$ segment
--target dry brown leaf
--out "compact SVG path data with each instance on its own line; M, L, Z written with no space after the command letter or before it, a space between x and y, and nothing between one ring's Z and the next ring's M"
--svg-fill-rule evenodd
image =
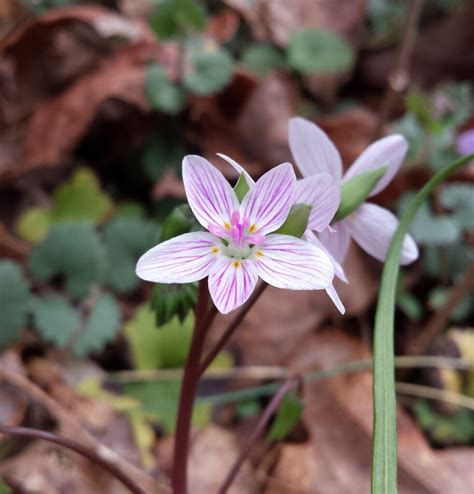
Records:
M291 34L307 27L316 27L331 30L355 38L361 28L365 18L365 12L366 0L346 0L335 2L324 0L294 0L290 2L283 0L258 0L254 2L249 2L245 0L226 0L226 3L237 10L251 26L254 37L259 40L269 40L285 47Z
M130 492L124 486L102 469L81 456L57 445L41 441L35 441L20 454L2 461L0 465L0 476L18 492L58 494L75 494L108 492L116 494L124 494Z
M435 84L442 80L472 80L474 76L474 53L472 49L474 42L474 31L472 27L474 23L474 3L466 2L459 8L454 10L452 15L441 17L438 22L425 28L418 36L415 46L410 66L410 78L415 83L430 86ZM398 56L398 48L366 54L361 60L359 73L361 74L360 83L370 87L385 88Z
M144 64L150 59L159 57L159 51L152 33L144 23L127 19L108 9L92 6L74 6L51 10L45 15L23 25L11 33L0 45L0 121L2 128L0 135L0 180L11 179L37 166L63 164L67 156L77 143L98 110L100 104L109 98L116 98L141 108L147 107L143 94ZM116 41L117 37L123 40L119 45Z
M236 34L240 25L240 20L237 14L232 9L223 9L217 14L209 19L209 21L206 27L206 33L211 37L221 43L229 42Z
M314 482L309 491L321 493L348 492L370 492L372 405L372 378L368 371L339 376L307 385L304 391L305 402L304 419L313 450L313 464L312 473ZM472 490L472 485L466 476L459 476L453 464L431 449L419 430L406 413L398 409L399 488L401 493L429 493L466 494ZM332 367L345 362L369 357L369 352L363 344L334 329L329 329L316 335L310 335L295 349L289 362L292 369L299 372Z
M250 173L262 173L264 170L290 159L287 137L288 119L295 114L296 96L294 84L288 76L275 73L271 74L258 85L254 79L243 73L238 73L230 86L221 94L209 99L195 101L192 107L190 118L189 139L199 145L203 154L210 157L219 152L225 153L250 168ZM223 166L223 161L214 159L215 164ZM224 169L231 169L224 165Z

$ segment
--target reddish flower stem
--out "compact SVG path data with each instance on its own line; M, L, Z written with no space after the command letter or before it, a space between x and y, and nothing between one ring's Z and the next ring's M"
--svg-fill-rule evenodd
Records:
M255 290L249 299L230 323L214 347L209 352L203 360L199 368L199 375L201 376L205 372L219 352L221 351L239 325L243 320L249 311L262 294L269 284L262 282Z
M87 458L93 463L101 467L125 486L134 494L145 494L145 490L140 487L124 473L114 465L103 459L92 450L66 437L49 432L27 427L12 427L0 425L0 434L5 434L14 436L45 440L57 444L73 451Z
M206 280L202 280L199 284L198 296L195 315L195 324L190 348L184 371L179 404L175 440L174 456L172 478L172 486L174 494L187 494L187 464L191 426L192 413L199 380L199 367L206 334L209 327L216 314L215 310L211 309L206 318L206 314L208 303L208 290Z

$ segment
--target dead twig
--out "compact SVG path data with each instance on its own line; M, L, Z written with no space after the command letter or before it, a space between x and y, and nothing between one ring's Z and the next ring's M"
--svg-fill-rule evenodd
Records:
M412 340L408 347L408 354L413 355L420 355L425 353L437 337L447 325L451 313L464 297L474 289L474 261L471 262L463 276L458 280L449 292L447 300L441 309L434 314L428 322L421 330L417 337Z
M24 392L32 399L42 404L49 412L53 416L58 420L60 429L62 433L65 437L70 436L81 442L84 447L94 452L98 457L112 465L117 469L123 472L147 493L154 494L167 494L170 492L168 486L162 481L157 481L140 469L127 461L104 444L100 442L84 429L78 420L65 408L34 383L20 374L0 368L0 380L3 380L13 385Z
M381 134L385 124L391 113L398 96L402 94L408 87L410 82L409 67L410 62L414 49L418 31L418 25L424 2L424 0L411 0L403 32L400 48L394 68L388 75L388 83L379 112L377 124L374 131L373 140L377 139Z

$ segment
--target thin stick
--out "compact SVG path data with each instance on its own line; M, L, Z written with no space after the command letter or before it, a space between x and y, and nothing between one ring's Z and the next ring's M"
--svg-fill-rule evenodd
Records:
M115 465L103 459L92 450L75 441L60 435L36 429L23 427L12 427L0 425L0 433L9 435L45 440L60 445L77 453L87 458L94 464L98 465L119 481L134 494L145 494L145 491L140 487Z
M256 289L249 299L230 323L225 331L213 348L209 352L203 360L200 366L199 374L202 375L211 364L214 359L223 348L234 332L243 320L249 311L260 297L269 284L262 282Z
M202 280L199 284L198 298L196 307L195 324L190 348L185 367L181 389L176 428L174 453L172 477L172 486L174 494L186 494L187 490L187 464L191 426L192 413L200 375L199 371L199 367L206 334L209 327L206 322L213 319L210 311L206 316L208 297L207 283Z
M430 386L426 386L402 382L396 382L396 389L398 393L408 395L426 398L428 399L441 401L456 405L461 406L474 411L474 399L462 394Z
M450 291L447 300L441 309L435 313L425 326L421 330L417 337L414 338L408 348L409 355L416 355L423 354L430 346L445 327L452 312L461 301L474 287L474 261L470 263L464 274L456 283Z
M30 398L42 404L49 412L53 416L58 420L61 430L67 430L69 435L81 440L82 444L86 447L93 450L100 457L106 459L109 463L113 463L117 468L123 472L137 484L141 486L147 493L162 494L166 494L170 491L168 487L162 480L156 480L134 465L130 463L110 448L99 441L83 428L81 424L61 403L54 399L34 383L22 375L18 373L8 370L4 367L0 367L0 380L4 380L25 392Z
M424 2L424 0L411 0L409 10L407 16L400 48L394 70L389 73L388 78L388 84L380 109L376 128L374 132L373 140L379 137L387 120L392 112L392 109L398 95L402 93L408 88L410 80L409 73L409 65L414 50L417 33L417 29Z
M299 380L295 377L289 377L283 384L278 391L273 397L263 412L256 426L248 438L244 447L241 451L236 461L232 467L219 490L219 494L225 494L234 480L240 468L247 457L251 449L255 443L265 431L271 418L277 410L283 399L290 390L298 384Z

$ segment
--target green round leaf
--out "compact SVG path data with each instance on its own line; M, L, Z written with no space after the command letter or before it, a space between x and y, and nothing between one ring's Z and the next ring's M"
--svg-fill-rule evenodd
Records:
M269 44L263 43L257 43L251 45L245 49L242 55L242 64L247 70L259 77L265 77L270 72L275 69L285 68L286 64L283 54L275 47Z
M50 228L52 221L51 214L47 209L36 207L25 210L19 217L16 224L16 231L19 236L30 243L35 244L44 239Z
M83 357L93 352L101 351L109 341L113 340L116 336L120 327L121 313L119 306L113 297L107 294L101 294L98 298L91 312L87 322L80 332L72 348L74 354L79 357Z
M28 283L23 274L20 266L9 260L1 260L0 266L0 346L6 345L14 341L17 337L20 330L26 325L27 321L28 312L30 308L30 296Z
M92 284L101 278L104 259L103 248L97 233L91 224L84 223L65 223L54 226L44 240L33 248L28 259L29 268L34 278L39 281L48 281L57 276L61 276L64 280L66 288L71 295L81 298L88 294Z
M171 114L177 114L183 109L186 103L185 95L182 89L170 80L164 68L157 64L153 63L148 66L146 70L145 89L145 93L152 108L158 110Z
M79 168L70 179L57 188L54 194L55 205L52 214L54 221L58 222L62 222L70 220L87 220L94 224L100 224L110 211L112 207L112 203L109 197L101 190L99 181L93 171L87 168Z
M295 33L290 39L287 49L288 62L294 69L303 73L314 74L330 74L344 71L349 69L352 65L354 61L354 54L350 45L340 36L334 32L318 29L307 29Z
M139 284L139 280L135 273L135 266L138 258L150 248L157 243L160 232L158 226L151 222L137 217L119 217L109 223L106 227L104 234L104 242L106 250L106 268L105 277L107 284L119 293L128 293L134 290Z
M234 66L231 57L223 50L208 52L198 52L192 53L189 60L192 67L190 72L185 75L184 82L187 89L199 95L210 95L224 88L232 79Z
M61 296L52 295L40 298L36 297L32 305L34 321L34 325L43 339L54 344L55 346L62 347L68 343L79 328L80 324L80 318L78 313L70 304L65 297Z

